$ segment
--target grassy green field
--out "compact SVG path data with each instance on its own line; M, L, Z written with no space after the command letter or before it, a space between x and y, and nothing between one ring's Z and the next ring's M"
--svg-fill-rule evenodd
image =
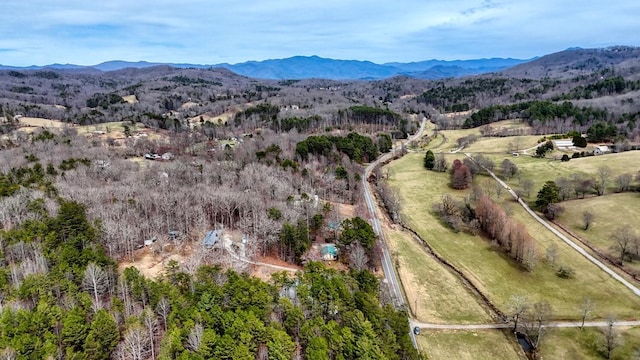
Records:
M524 353L520 348L516 341L512 339L508 332L504 332L499 330L485 330L481 331L423 331L421 335L417 336L419 347L427 356L431 360L444 360L455 359L460 360L491 359L500 360L527 359Z
M501 153L510 153L515 146L519 151L530 148L536 145L541 136L496 137L481 137L480 127L470 129L446 130L441 130L436 138L432 139L428 146L424 149L430 149L435 152L449 152L458 148L457 139L471 135L475 135L479 136L478 141L466 147L463 152ZM503 129L514 129L518 128L529 129L528 125L516 120L507 120L490 124L494 130ZM427 128L427 133L431 134L431 128Z
M511 260L480 236L472 236L465 233L455 233L443 225L432 210L433 205L445 194L450 193L461 199L467 193L451 190L448 185L450 174L426 171L422 166L423 155L419 153L408 155L388 165L391 186L398 190L402 207L402 214L404 221L430 243L437 252L461 270L501 309L506 310L512 295L524 295L533 302L542 300L547 301L553 306L555 317L559 319L579 319L579 306L583 298L590 298L598 304L597 313L598 317L605 317L609 314L615 314L620 318L637 318L640 313L640 299L636 297L627 289L618 283L527 217L515 203L510 210L515 217L526 223L530 233L537 242L539 256L544 258L545 250L553 244L558 248L557 264L564 264L572 267L576 271L575 279L561 279L555 275L557 265L540 261L533 272L524 272Z
M575 328L566 328L564 329L553 329L542 339L540 350L540 357L543 359L573 359L577 360L598 359L605 359L604 344L605 338L601 329L595 328L586 328L582 330ZM619 344L612 352L611 359L618 360L634 359L638 357L638 351L640 348L640 327L633 328L616 328L618 332L617 340Z
M640 193L622 193L561 202L566 211L556 220L569 230L599 250L617 258L618 252L613 249L614 241L611 236L620 226L629 225L633 230L638 228L637 221L640 217L640 207L637 206L640 199ZM587 209L594 215L594 219L588 230L584 231L583 222L583 213ZM624 266L640 272L640 263L634 262L627 262ZM635 233L640 236L640 231Z
M123 125L128 125L132 133L138 130L138 126L130 124L130 122L120 121L116 122L109 122L91 125L76 126L75 128L79 134L83 134L90 133L96 131L116 132L123 134L124 130Z
M640 152L636 151L630 151L621 153L572 159L567 162L563 162L549 158L536 158L529 156L523 156L515 157L508 155L490 155L489 157L494 161L496 168L496 174L500 174L500 164L504 159L508 159L517 165L520 172L521 172L520 179L531 179L535 184L534 188L536 193L547 180L555 180L561 177L565 177L569 178L574 174L588 175L595 178L600 167L606 166L610 168L611 174L607 187L607 193L613 192L615 188L614 178L619 175L629 173L635 176L640 169ZM519 185L519 179L516 176L507 182L516 189Z
M531 148L535 146L540 138L540 136L520 136L516 137L484 137L464 148L462 151L470 153L497 153L506 154L510 157L513 155L509 154L517 149L519 151Z
M424 250L424 248L407 233L398 230L384 229L391 254L397 258L398 272L407 296L408 304L419 321L431 323L457 323L461 324L474 323L488 323L493 322L491 318L471 293L469 293L460 280Z

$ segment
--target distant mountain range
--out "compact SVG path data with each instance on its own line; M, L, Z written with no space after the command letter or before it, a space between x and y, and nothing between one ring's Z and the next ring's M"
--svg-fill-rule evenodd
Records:
M288 58L259 61L251 61L235 64L224 63L212 65L177 63L169 63L110 61L91 66L82 66L70 64L54 64L43 66L17 67L0 65L0 70L27 70L54 69L76 71L113 71L128 68L138 69L159 66L169 66L177 68L194 68L198 69L225 68L237 74L251 78L284 80L291 79L370 80L382 79L398 76L404 76L421 79L435 79L450 78L491 73L498 73L502 76L522 78L567 78L615 68L619 71L633 73L640 65L640 48L628 46L615 46L606 48L586 49L575 47L540 57L529 59L498 58L448 61L438 60L428 60L419 62L403 63L397 62L378 64L369 61L339 60L314 56L296 56Z
M626 46L612 46L604 48L586 49L576 47L543 56L528 62L516 65L500 71L501 75L510 77L523 78L570 78L597 73L604 75L608 73L629 76L634 79L639 77L638 69L640 69L640 47Z
M332 59L315 56L296 56L290 58L259 61L252 61L235 64L222 63L213 65L165 63L115 61L110 61L91 66L84 66L69 64L54 64L42 66L17 67L0 65L0 69L9 70L37 70L46 69L71 70L88 70L111 71L127 68L144 68L156 66L170 66L178 68L225 68L237 74L253 78L268 79L300 79L317 78L339 80L351 80L356 79L369 80L382 79L397 76L405 76L423 79L436 79L480 74L498 71L533 60L495 58L487 59L445 61L441 60L430 60L418 62L377 64L369 61L343 60Z

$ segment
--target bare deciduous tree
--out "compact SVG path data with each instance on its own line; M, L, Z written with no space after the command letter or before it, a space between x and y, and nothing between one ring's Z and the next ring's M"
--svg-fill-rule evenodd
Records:
M546 253L546 258L550 263L555 265L559 250L557 244L553 243L547 248Z
M185 347L192 351L197 352L202 344L202 340L204 329L203 325L197 322L189 332L186 341Z
M623 174L618 176L615 178L615 182L617 186L617 191L620 192L624 192L629 190L633 177L632 175L627 173L628 174Z
M598 191L598 195L604 195L606 191L606 187L608 182L609 182L611 175L611 169L606 166L602 166L597 169L598 183L598 188L601 189L596 191Z
M592 314L595 309L595 303L589 298L584 298L581 305L580 309L581 315L581 324L580 329L582 330L584 326L584 324L587 318Z
M4 348L0 353L0 360L16 360L17 358L17 353L13 348L7 347L8 348Z
M592 223L593 223L595 216L593 213L588 210L585 210L582 215L583 224L585 232L587 230L588 230Z
M163 296L158 302L156 309L156 311L161 318L163 323L164 330L166 331L167 329L167 320L171 310L171 306L169 300L165 297Z
M618 338L618 331L614 327L616 320L613 315L609 315L607 319L607 326L602 330L605 337L604 342L604 351L607 359L611 359L611 356L614 349L620 345L620 342Z
M546 302L536 302L525 314L525 320L523 323L523 330L532 342L534 353L538 351L542 338L546 333L548 328L546 326L552 315L552 308L550 304Z
M514 332L518 330L518 326L520 318L523 316L530 306L526 297L519 295L512 295L509 305L509 311L508 315L510 316L510 321L514 323L513 330Z
M151 358L155 360L155 338L157 330L158 324L157 319L154 313L151 309L147 307L144 310L142 314L142 319L148 335L148 339L150 347L151 354Z
M574 193L575 189L574 186L574 182L570 179L565 177L561 177L555 180L556 183L560 189L560 196L562 201L566 200L570 198L572 193Z
M349 259L350 265L354 268L359 271L366 269L368 265L369 259L364 248L358 243L350 249Z
M445 172L448 168L448 164L445 157L444 158L444 154L441 153L436 156L436 158L434 166L434 170L442 172Z
M146 360L149 353L149 341L147 332L145 328L138 324L133 324L125 333L122 341L118 346L117 351L121 354L124 359L131 360Z
M527 195L525 196L530 197L530 194L533 189L534 183L532 180L528 179L524 179L521 181L521 185L523 190Z
M502 173L505 178L510 179L518 173L518 166L508 159L504 159L501 164L501 169Z
M624 225L617 228L611 235L614 241L613 248L619 252L619 261L622 266L624 263L624 259L628 251L634 242L634 240L636 237L635 231L628 225Z
M98 309L101 308L100 298L108 289L108 277L106 272L98 265L92 262L87 265L84 274L82 284L84 289L92 293L94 302L94 306Z

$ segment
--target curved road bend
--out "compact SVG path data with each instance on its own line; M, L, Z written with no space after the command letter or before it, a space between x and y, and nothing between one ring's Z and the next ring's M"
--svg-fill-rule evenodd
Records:
M605 264L593 256L562 233L548 223L534 212L522 199L518 197L515 191L508 186L505 182L500 179L491 171L483 167L499 184L508 190L508 191L532 217L567 244L590 261L633 292L636 296L640 296L640 289L628 281ZM472 157L467 153L464 155L473 161Z
M362 179L362 183L366 205L372 217L370 221L374 230L379 238L379 242L382 254L382 265L388 287L393 301L396 308L401 308L405 305L403 294L399 284L393 264L384 238L384 234L381 227L378 215L378 209L376 205L368 179L372 171L378 164L391 158L395 152L397 145L390 152L383 155L368 165L365 169ZM408 138L406 142L412 141L420 137L424 129L426 122L424 115L420 127L415 134ZM413 330L413 321L409 318L410 327L409 331L414 347L418 348Z

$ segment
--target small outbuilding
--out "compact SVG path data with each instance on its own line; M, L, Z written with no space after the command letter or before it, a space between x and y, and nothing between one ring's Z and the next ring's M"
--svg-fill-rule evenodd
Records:
M601 146L596 146L594 150L594 155L603 155L603 154L611 152L611 151L608 146L604 145L599 145Z
M554 147L561 150L572 149L576 148L575 147L574 143L573 145L573 140L569 140L565 139L563 140L553 140Z
M152 238L144 241L144 245L145 247L150 246L157 241L157 238L155 237Z
M336 244L327 244L321 248L320 251L323 260L329 261L333 261L337 260L337 249L335 245Z
M222 237L222 230L212 230L208 232L207 233L203 240L203 246L207 249L211 249L215 247L219 242Z

